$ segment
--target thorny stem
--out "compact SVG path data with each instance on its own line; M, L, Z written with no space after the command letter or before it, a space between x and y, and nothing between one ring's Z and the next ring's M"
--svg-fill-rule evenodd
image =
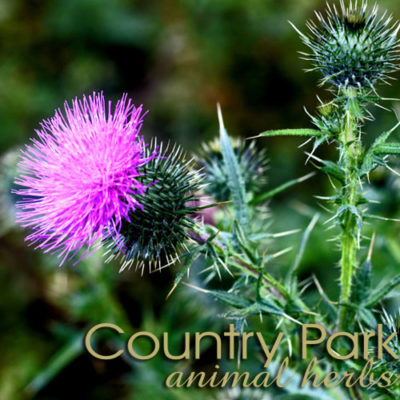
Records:
M270 286L277 296L285 298L286 300L290 299L290 296L286 289L277 281L273 277L267 273L263 271L263 282L268 286ZM248 273L254 277L259 278L259 271L253 268L253 266L246 262L241 256L236 254L235 256L237 264L236 265L239 266L241 270L244 270ZM199 244L204 245L208 240L208 239L195 232L191 231L190 230L189 234L191 238ZM214 245L225 250L225 246L221 243L214 239L212 242ZM235 263L231 264L235 266Z
M234 258L230 263L230 265L255 278L258 280L261 272L263 274L262 279L263 283L267 286L276 297L290 301L292 300L290 294L285 287L278 282L278 281L265 271L260 271L255 268L238 254L234 254ZM189 234L193 240L202 245L203 245L209 240L200 234L191 231ZM303 312L309 314L313 314L309 308L298 298L298 305L302 308ZM213 245L222 249L225 249L225 246L214 238L212 241ZM332 333L329 329L325 327L327 332ZM323 326L321 322L318 323Z
M262 279L264 283L271 288L276 296L279 297L285 298L286 300L290 300L290 295L284 286L283 286L268 273L265 271L260 272L238 255L236 255L237 260L239 261L239 265L245 269L249 274L258 279L261 272L263 275ZM232 264L234 266L236 265Z
M351 293L351 289L352 277L357 265L358 236L357 217L354 212L359 202L359 191L358 162L361 151L361 144L358 132L357 118L354 114L354 107L357 107L355 95L355 91L348 89L346 93L349 102L345 117L345 127L340 137L341 147L341 156L343 158L345 173L345 184L343 187L343 195L339 206L344 211L340 217L341 225L341 258L340 262L341 272L340 282L341 290L340 298L339 329L343 329L345 324L346 316L346 307L344 303L349 301Z

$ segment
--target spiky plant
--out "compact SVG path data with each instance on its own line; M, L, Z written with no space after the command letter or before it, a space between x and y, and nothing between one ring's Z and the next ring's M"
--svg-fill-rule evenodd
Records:
M199 209L199 199L196 194L201 186L202 176L191 167L192 161L185 161L182 149L175 146L171 149L167 146L159 145L154 139L145 152L152 155L158 148L158 156L145 165L139 170L141 183L147 187L146 194L141 200L142 208L129 215L128 219L123 222L119 237L109 243L111 250L111 259L118 258L122 260L121 271L135 264L139 268L143 268L146 264L151 269L159 267L163 264L171 264L176 261L180 252L186 248L186 244L190 239L188 232L195 224L194 215Z
M379 386L365 388L355 384L349 388L342 382L340 388L334 385L299 385L303 369L311 359L320 358L325 346L308 348L305 357L298 358L301 342L298 334L301 324L317 324L329 334L342 330L350 332L375 330L378 326L382 301L388 301L388 296L400 283L400 274L374 288L372 277L372 261L375 233L369 243L368 254L361 250L370 232L365 229L364 220L380 218L370 213L369 200L365 190L369 183L369 176L379 166L389 168L389 155L400 155L400 143L387 141L394 129L381 134L367 146L363 141L364 125L371 116L365 107L382 99L376 93L374 84L385 80L390 72L396 69L397 52L396 27L389 28L389 20L378 18L376 7L368 14L366 4L345 6L342 2L340 14L334 7L328 7L326 20L319 16L320 26L310 24L311 36L300 35L313 52L310 58L323 76L333 98L320 106L317 115L310 118L316 129L293 129L264 132L261 136L305 136L315 141L313 151L308 154L330 178L333 194L327 197L328 206L323 209L333 214L326 222L332 222L337 245L340 249L340 297L337 302L328 298L316 277L300 281L298 271L302 264L307 243L321 216L316 212L302 234L291 266L279 269L279 279L274 276L275 259L294 247L272 252L273 239L297 232L297 230L274 233L267 231L268 215L258 212L258 207L274 195L294 184L304 181L305 177L284 184L254 197L254 193L262 183L258 168L263 162L250 150L251 157L246 156L246 148L238 146L229 138L219 107L220 142L206 147L207 160L202 162L212 194L219 200L232 199L219 212L224 216L215 224L196 224L190 216L198 210L196 193L201 187L201 177L191 163L183 161L182 151L174 147L170 152L160 147L159 154L140 167L137 183L146 189L139 207L124 220L117 239L108 237L111 256L122 258L122 270L135 263L140 267L148 264L151 268L175 261L181 248L183 263L172 287L172 293L194 265L203 267L203 281L197 277L192 288L217 300L223 305L215 312L232 322L239 338L254 317L262 319L263 336L272 341L278 328L285 337L276 349L275 361L290 356L294 365L290 372L294 378L291 386L268 387L268 397L284 399L370 399L383 394ZM350 375L362 373L364 366L361 357L340 361L326 355L313 372L321 375L331 371ZM322 160L313 153L322 142L333 144L338 151L336 160ZM396 335L389 347L399 353L398 323L388 317L384 323L384 336ZM335 354L351 354L351 342L337 337L332 345ZM375 364L375 372L392 370L398 373L398 361L385 358ZM383 390L385 398L400 399L400 386L394 385ZM266 394L264 390L260 392L236 390L228 395L239 398ZM157 146L153 142L142 156L153 154ZM390 246L397 257L400 252L396 239ZM271 370L275 362L268 367L261 363L260 370L264 373ZM306 292L312 284L317 290L311 296Z
M378 7L374 6L372 10L368 11L367 3L363 2L361 6L351 3L346 7L343 0L341 0L341 6L339 12L335 5L327 5L326 18L321 13L317 12L318 25L311 20L307 24L310 31L308 35L300 33L302 40L311 50L311 54L304 53L305 58L313 63L313 70L319 71L323 76L323 82L327 82L340 89L348 87L374 89L374 85L378 82L385 82L389 78L389 74L398 69L397 63L398 55L397 33L400 27L398 23L391 25L391 17L387 18L385 13L378 18Z
M333 216L330 220L340 229L341 267L340 287L341 285L339 328L346 328L349 314L346 304L350 301L353 277L360 264L359 253L361 246L364 218L372 218L368 213L368 203L363 188L368 184L369 174L379 166L388 166L388 155L399 154L399 144L386 142L395 128L380 135L370 147L366 149L362 140L363 127L372 117L366 106L384 100L376 93L375 86L378 82L386 82L388 74L398 69L396 62L399 60L397 34L399 27L398 23L390 26L391 18L385 18L386 13L379 17L376 5L369 13L366 2L360 6L351 2L347 8L342 0L340 13L335 6L327 6L326 19L316 12L320 25L309 22L310 35L305 35L298 30L304 43L312 49L312 54L305 57L314 64L314 68L323 74L323 83L331 84L329 88L334 94L334 98L322 105L320 114L311 120L318 129L298 129L264 132L262 136L291 135L308 136L315 139L314 149L323 142L335 143L340 152L336 162L322 160L312 154L308 155L321 164L321 169L340 184L334 186L335 194L327 198L330 203Z
M268 160L264 149L260 150L255 147L255 141L247 143L239 139L231 139L233 150L236 156L247 193L251 195L255 195L259 193L264 189L267 182L265 173L268 165ZM219 141L214 140L202 145L202 150L197 158L199 164L204 168L205 184L205 192L219 202L228 201L231 197L230 191L227 182L229 177L223 158Z

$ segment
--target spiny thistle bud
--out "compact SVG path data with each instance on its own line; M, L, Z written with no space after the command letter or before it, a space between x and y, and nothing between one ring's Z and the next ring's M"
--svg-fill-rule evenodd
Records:
M221 151L219 140L217 139L203 145L203 149L197 159L198 163L204 168L205 178L205 192L219 202L230 200L230 191L227 183L228 179L228 175ZM268 163L265 150L258 150L255 146L255 142L250 142L249 145L238 139L231 139L232 147L236 155L241 173L244 181L247 193L256 194L260 192L264 189L266 182L266 177L265 173Z
M122 258L121 271L135 263L137 268L143 268L147 263L150 269L160 268L163 263L171 264L177 260L179 252L183 249L190 238L187 232L195 226L195 221L190 217L200 209L196 205L199 200L196 196L196 192L201 188L201 175L191 168L191 162L183 161L183 153L181 149L175 147L168 153L168 145L164 150L162 144L158 150L158 156L150 161L138 171L141 175L138 179L143 185L147 187L146 194L141 200L142 209L135 210L122 224L118 240L109 242L109 251L111 255L107 261L117 258ZM158 145L154 140L146 150L147 154L153 154Z
M392 17L386 18L386 12L379 19L377 6L373 7L372 11L368 12L366 2L359 6L351 2L347 8L341 0L341 11L338 12L335 5L331 6L327 5L326 20L320 13L316 12L319 24L310 21L306 24L312 34L306 35L298 31L304 43L312 50L311 54L301 53L314 64L313 70L319 71L324 77L322 83L328 82L341 89L348 87L353 88L373 88L377 82L386 82L388 75L398 69L396 63L399 59L397 33L400 27L398 23L391 25Z

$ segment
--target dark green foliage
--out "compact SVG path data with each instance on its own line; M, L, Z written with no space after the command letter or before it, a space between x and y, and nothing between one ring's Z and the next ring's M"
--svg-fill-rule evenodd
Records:
M176 261L180 251L186 247L186 243L190 238L187 232L187 228L193 228L194 224L193 218L198 208L199 199L196 194L201 184L201 176L198 172L191 169L191 162L184 161L182 149L174 147L168 152L168 147L164 149L162 143L159 148L155 141L145 151L150 155L157 149L158 155L140 169L142 183L148 186L145 195L139 199L142 209L138 208L129 215L129 220L123 221L117 244L110 243L112 253L111 258L118 256L122 258L122 270L136 262L140 268L149 263L149 267L160 267L162 263L172 263Z
M372 269L371 260L367 259L358 270L355 275L353 282L353 286L351 299L354 304L360 304L364 302L367 298L370 292L371 288L371 273Z

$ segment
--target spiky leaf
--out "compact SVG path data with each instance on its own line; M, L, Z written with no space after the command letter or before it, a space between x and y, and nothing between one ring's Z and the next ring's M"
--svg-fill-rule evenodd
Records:
M398 286L400 285L400 274L394 277L391 281L387 283L382 287L380 287L373 291L369 297L366 301L366 307L372 307L374 306L382 300L394 289Z
M266 131L259 134L258 137L263 137L284 136L304 136L319 137L323 135L323 133L319 130L303 128L299 128L301 129L290 129L272 130Z
M384 155L400 155L400 143L387 143L383 144L374 148L374 152L375 154Z
M357 271L353 278L353 286L352 290L351 301L356 304L360 304L364 302L370 293L371 285L371 274L372 266L371 262L368 258Z
M226 170L228 175L228 179L227 183L231 193L234 210L234 214L235 218L244 230L247 231L249 222L247 198L246 197L245 185L236 156L232 148L230 140L223 121L221 109L218 106L218 111L220 130L220 138L221 150Z
M240 172L244 182L246 193L254 197L263 191L267 182L265 171L266 172L268 161L265 150L260 150L255 147L255 141L247 142L237 139L230 138L232 148L236 156ZM211 196L219 202L228 201L231 197L228 181L228 173L221 150L221 144L219 140L214 140L203 145L197 160L204 171L205 181L205 193Z

